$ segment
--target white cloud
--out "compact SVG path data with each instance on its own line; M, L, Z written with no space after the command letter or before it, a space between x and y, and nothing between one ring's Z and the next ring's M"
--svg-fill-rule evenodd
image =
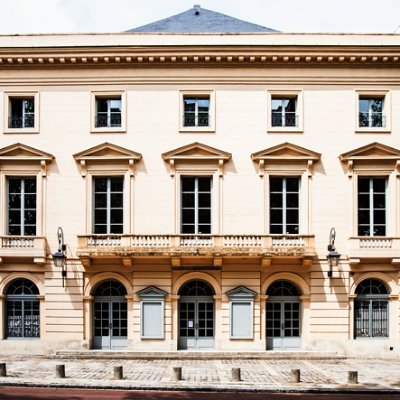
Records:
M193 7L195 3L200 3L202 7L227 14L235 17L287 32L393 32L400 24L400 0L314 0L172 0L166 1L152 0L0 0L0 33L26 33L121 32L156 20L165 18Z

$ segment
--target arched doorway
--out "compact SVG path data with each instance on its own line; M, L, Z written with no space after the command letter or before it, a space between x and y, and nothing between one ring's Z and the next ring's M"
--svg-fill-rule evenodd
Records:
M355 293L357 296L355 300L355 311L354 338L371 338L378 337L383 338L389 336L389 324L388 320L389 306L389 293L385 284L377 279L366 279L358 284L356 288Z
M28 279L21 278L13 281L8 285L5 293L6 295L6 315L5 338L40 338L40 312L39 291L36 285Z
M215 313L214 300L214 290L208 283L202 280L191 280L181 287L179 291L179 339L178 348L184 350L214 349L214 317Z
M269 286L266 293L268 297L266 307L266 327L267 349L274 349L278 350L295 349L301 347L301 323L300 294L299 290L295 285L289 281L283 280L278 280Z
M94 298L93 307L93 348L98 349L122 349L127 347L127 302L125 297L127 293L124 285L114 280L108 280L100 283L94 290L93 294Z

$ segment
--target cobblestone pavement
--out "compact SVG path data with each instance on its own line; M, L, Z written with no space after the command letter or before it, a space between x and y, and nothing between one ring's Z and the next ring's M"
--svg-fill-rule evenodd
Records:
M164 360L158 360L66 359L58 359L28 355L26 356L0 356L0 362L6 362L7 377L0 377L0 385L38 385L49 386L94 387L173 389L193 389L238 390L306 390L315 389L393 390L400 391L400 360L354 359L324 360ZM301 369L301 382L296 384L290 383L291 369ZM359 384L355 385L347 384L348 371L358 371ZM55 373L57 364L65 364L66 379L56 378ZM173 380L173 367L182 367L182 380L177 382ZM241 382L232 382L232 368L241 368ZM123 380L116 380L113 376L115 366L123 366Z

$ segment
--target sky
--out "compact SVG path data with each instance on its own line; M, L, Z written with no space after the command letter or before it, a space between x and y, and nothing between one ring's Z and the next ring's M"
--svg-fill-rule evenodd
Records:
M174 15L192 8L194 4L199 4L204 8L218 12L285 32L319 32L372 33L400 33L400 0L6 0L5 0L0 0L0 34L55 33L110 33L121 32Z

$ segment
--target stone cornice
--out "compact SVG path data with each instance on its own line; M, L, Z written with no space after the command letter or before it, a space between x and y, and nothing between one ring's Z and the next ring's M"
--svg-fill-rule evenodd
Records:
M0 48L0 67L27 67L54 66L67 68L81 66L102 67L110 65L116 66L120 65L137 66L153 64L169 66L182 65L199 66L203 67L208 66L230 65L239 66L311 65L315 66L326 65L337 67L353 65L361 65L365 67L387 66L391 67L400 66L400 46L359 46L353 47L339 46L253 46L249 45L237 46L137 46L109 47L99 46L76 48L65 47L57 48Z

